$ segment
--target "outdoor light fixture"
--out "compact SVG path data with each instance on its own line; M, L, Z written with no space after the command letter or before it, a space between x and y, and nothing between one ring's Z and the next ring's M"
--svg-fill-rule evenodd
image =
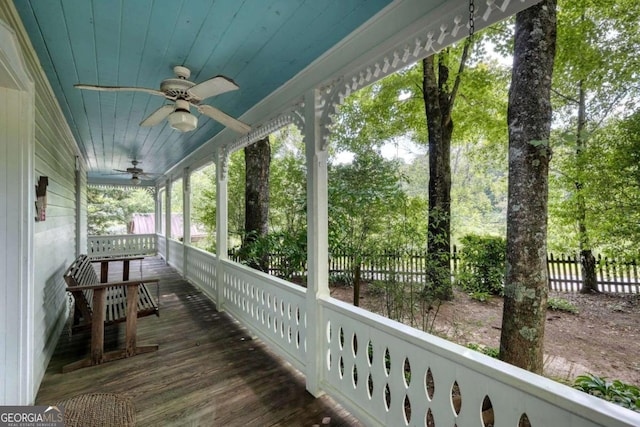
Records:
M180 101L179 99L176 103L177 107L168 117L168 122L172 128L181 132L188 132L194 130L197 126L197 117L191 114L188 109L188 103L181 101L185 103L187 108L181 108Z
M133 175L131 179L132 184L135 185L139 185L141 181L137 175Z

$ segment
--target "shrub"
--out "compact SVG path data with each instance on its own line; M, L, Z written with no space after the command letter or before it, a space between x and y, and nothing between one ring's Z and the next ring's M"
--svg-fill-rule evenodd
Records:
M481 302L488 302L491 298L491 294L487 292L481 291L475 291L469 293L469 297L474 300Z
M640 412L640 389L636 386L624 383L619 380L609 381L606 378L587 373L576 378L574 382L574 388L632 410Z
M459 254L460 264L459 270L456 276L456 283L465 291L471 293L486 293L492 295L503 295L503 286L505 274L505 264L506 242L504 238L491 236L466 235L460 240L463 246Z
M547 307L552 310L558 311L562 311L574 314L577 314L579 311L577 307L567 300L562 298L554 297L550 297L547 302Z

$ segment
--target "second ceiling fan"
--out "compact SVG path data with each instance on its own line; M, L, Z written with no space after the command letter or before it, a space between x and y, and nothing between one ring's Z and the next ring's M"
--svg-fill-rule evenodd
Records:
M138 87L104 86L81 84L73 85L79 89L83 89L103 91L139 91L163 97L174 102L174 104L163 105L140 123L141 126L155 126L167 118L172 128L184 132L188 132L196 129L198 119L190 111L191 105L201 113L240 133L246 134L251 130L250 126L232 117L215 107L205 104L200 104L203 100L220 94L239 89L238 85L232 80L224 76L219 75L198 84L188 80L191 74L188 68L181 66L174 66L174 72L177 78L169 78L161 81L160 90Z

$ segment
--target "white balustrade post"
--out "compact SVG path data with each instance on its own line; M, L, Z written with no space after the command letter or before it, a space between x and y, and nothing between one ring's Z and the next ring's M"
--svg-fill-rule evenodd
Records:
M165 195L165 262L168 264L170 260L170 245L169 241L171 236L171 222L172 218L171 213L171 191L172 183L170 178L168 178L166 183L165 190L166 194Z
M306 152L307 180L307 208L308 272L306 296L306 388L313 395L317 397L323 394L320 385L323 373L323 356L322 352L323 328L323 316L318 300L329 295L328 282L328 216L327 151L322 139L320 119L321 111L317 106L318 90L311 90L305 94L305 105L304 109L305 125L304 133Z
M189 167L185 167L183 174L183 277L187 279L188 251L188 247L191 242L191 237L190 233L191 223L190 214L191 216L190 179L190 172Z
M216 171L216 252L217 256L216 277L217 288L216 305L218 311L224 311L224 268L222 262L228 258L227 236L228 232L228 213L227 170L229 158L227 153L223 150L219 149L216 153L215 159Z
M154 215L154 226L155 232L154 239L155 251L156 255L160 254L158 239L158 234L160 233L162 208L160 203L160 199L159 195L160 191L160 188L157 184L153 193L155 210Z

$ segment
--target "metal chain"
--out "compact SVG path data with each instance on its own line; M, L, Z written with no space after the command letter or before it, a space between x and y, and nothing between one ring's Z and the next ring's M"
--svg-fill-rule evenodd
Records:
M475 20L474 16L475 12L475 7L474 0L470 0L469 3L469 35L470 39L474 34L475 30L474 20Z

